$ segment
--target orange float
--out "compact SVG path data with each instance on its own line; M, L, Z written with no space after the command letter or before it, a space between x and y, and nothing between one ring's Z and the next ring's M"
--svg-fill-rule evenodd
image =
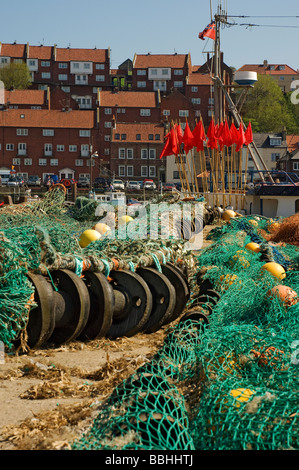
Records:
M287 307L291 306L295 304L299 301L298 294L294 290L287 286L283 285L279 285L274 287L267 292L268 297L278 298L283 302L284 306L288 306Z

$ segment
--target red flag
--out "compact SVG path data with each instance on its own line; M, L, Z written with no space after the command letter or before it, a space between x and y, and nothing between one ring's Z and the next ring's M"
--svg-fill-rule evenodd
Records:
M207 135L208 139L207 146L212 149L216 149L217 147L217 140L216 133L217 127L215 126L214 119L212 119L209 125L208 132L207 130Z
M178 155L179 151L179 143L178 139L177 130L175 127L173 127L170 132L170 138L171 144L172 154L177 155Z
M238 140L236 148L237 153L238 152L242 149L244 144L245 144L245 135L244 131L243 124L240 124L239 130L238 133Z
M231 139L232 140L232 144L236 144L237 146L238 142L239 134L237 129L234 123L232 122L230 129Z
M180 145L182 144L183 140L183 132L180 124L179 124L175 126L176 128L178 143Z
M250 121L245 132L245 145L247 145L247 146L251 143L253 142L253 135L252 130L251 123Z
M224 147L223 139L223 135L224 125L222 121L216 128L216 130L215 134L217 139L218 139L218 143L221 151L222 151Z
M208 25L203 31L199 33L198 37L203 40L205 40L205 36L214 40L216 39L216 26L214 21Z
M173 155L172 147L171 143L170 132L165 136L166 140L164 146L160 155L160 159L161 159L165 156L166 157L172 155Z
M186 154L187 155L190 150L194 147L194 138L192 133L188 124L188 122L186 122L186 126L184 131L183 140L182 142L184 143L184 150Z
M230 131L227 120L226 120L224 124L222 135L222 138L224 146L230 147L232 144L232 139Z
M195 147L196 145L197 151L203 151L204 149L204 147L203 142L207 140L206 139L204 128L202 121L199 121L192 132L194 140L194 145Z

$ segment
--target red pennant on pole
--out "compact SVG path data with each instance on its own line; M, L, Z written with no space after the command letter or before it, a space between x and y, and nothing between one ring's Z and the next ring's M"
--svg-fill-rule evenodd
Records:
M250 121L245 132L245 145L247 146L253 142L253 136L251 123Z
M208 132L207 130L207 135L208 139L207 146L212 149L216 149L217 147L217 142L216 131L217 129L214 122L214 119L212 119L209 125Z
M222 139L224 146L229 147L232 145L232 139L229 126L227 120L226 120L224 124L222 135Z
M186 121L186 126L185 128L182 142L184 143L184 150L186 154L187 155L190 150L194 147L194 137L187 122Z
M198 152L204 150L204 144L203 144L206 139L204 128L202 121L199 121L192 132L194 140L194 145L196 148Z
M238 133L238 139L236 147L236 152L238 152L242 149L244 144L245 144L245 135L243 125L241 122Z
M232 142L232 144L238 144L239 134L237 129L234 123L232 122L230 129L230 133Z

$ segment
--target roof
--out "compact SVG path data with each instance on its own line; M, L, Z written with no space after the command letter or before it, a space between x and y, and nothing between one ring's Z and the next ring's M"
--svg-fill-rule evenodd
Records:
M189 76L187 85L212 85L213 83L213 82L209 74L203 74L195 72L189 75Z
M128 107L151 108L156 108L157 104L157 96L156 92L144 92L122 91L118 92L104 91L100 91L99 95L99 105L105 107L116 107L114 106L123 107Z
M43 105L45 102L45 90L17 90L9 91L5 90L5 103L11 105L16 104L25 105Z
M62 62L63 61L89 61L102 63L106 61L106 55L107 49L84 49L60 48L56 48L56 61Z
M159 67L182 68L186 66L188 62L188 54L144 54L146 55L135 54L133 65L134 68L140 68Z
M56 47L56 61L89 61L102 63L106 61L106 55L107 49L87 49L77 48L73 49L71 48L59 48L55 46L46 46L42 45L38 46L34 46L23 44L2 44L0 46L0 56L16 58L25 58L27 49L29 50L29 58L44 60L51 60L54 49Z
M253 136L254 143L255 143L257 147L262 148L262 147L267 148L276 148L276 146L271 146L270 145L270 138L280 138L283 140L281 141L282 145L281 146L277 146L279 148L283 147L284 148L287 146L286 142L282 137L282 133L277 133L273 134L267 133L254 133Z
M286 138L288 151L291 152L298 150L299 146L299 135L288 135Z
M113 129L111 141L119 143L124 142L122 143L128 142L132 143L133 142L141 143L148 142L152 144L164 144L164 126L160 124L152 123L117 123L115 129ZM115 134L126 134L126 141L115 140ZM151 134L160 134L160 140L149 140L148 135ZM136 134L141 134L141 139L139 140L136 139Z
M285 64L270 64L266 63L268 64L246 64L237 70L240 71L249 71L256 72L259 74L280 75L298 75L298 71L297 71ZM279 67L284 67L284 69L280 71ZM274 69L271 68L274 67Z
M31 110L9 109L4 111L0 111L0 126L7 127L44 128L67 128L90 129L94 127L94 111L85 111L74 110L67 112L56 110Z

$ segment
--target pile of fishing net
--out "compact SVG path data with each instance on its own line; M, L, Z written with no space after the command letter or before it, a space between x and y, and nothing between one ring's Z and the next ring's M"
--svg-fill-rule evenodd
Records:
M214 242L197 255L197 266L189 308L176 325L170 327L163 346L152 359L128 379L118 386L107 402L103 404L93 425L72 447L77 450L90 449L231 450L298 450L299 413L298 408L298 380L299 290L298 250L295 246L270 244L261 234L261 230L267 230L270 221L265 218L243 217L213 229L209 237ZM205 284L218 295L209 304L209 296L205 302L212 308L207 315L203 303L195 304ZM270 260L284 265L285 277L279 279L262 267ZM252 241L260 243L262 250L257 253L245 247ZM288 297L278 295L280 286L290 289L296 295Z
M130 223L123 229L111 229L109 233L85 247L80 246L80 236L86 230L90 229L107 215L104 211L100 217L96 212L98 202L84 198L78 198L74 206L65 205L65 193L58 184L44 194L42 198L22 204L3 206L0 213L0 294L1 301L0 322L0 339L6 346L11 347L14 340L20 335L27 323L30 309L34 307L33 288L27 277L28 271L48 276L55 269L67 269L81 275L83 269L101 272L108 276L111 270L116 268L134 271L137 266L159 266L163 263L170 262L178 263L178 260L183 258L190 268L194 270L194 260L190 250L186 252L186 242L178 231L172 236L161 237L163 218L156 217L156 221L159 225L159 235L154 240L149 236L148 207L145 212L145 219L140 218L139 224L145 227L145 238L134 237L134 230L129 230ZM113 208L117 218L118 216L117 208Z

